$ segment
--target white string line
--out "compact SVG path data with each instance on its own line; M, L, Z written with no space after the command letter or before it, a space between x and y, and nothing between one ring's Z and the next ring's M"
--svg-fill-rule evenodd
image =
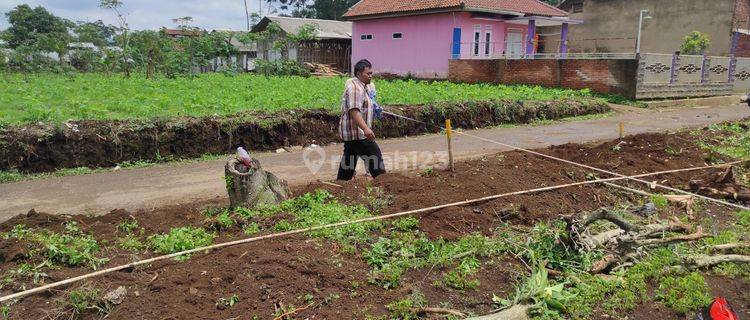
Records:
M542 192L570 187L623 180L632 177L617 177L613 178L599 179L594 180L564 184L500 194L469 200L440 205L436 206L391 214L371 217L290 231L249 238L197 248L193 249L134 262L82 275L24 291L5 296L0 298L0 303L24 297L33 294L101 275L163 260L194 253L265 240L320 230L373 221L389 219L403 216L435 211L446 208L484 202L511 196ZM641 177L688 171L694 171L723 166L727 164L680 169L638 175L633 177Z
M686 195L694 196L694 197L743 210L750 210L750 207L745 206L701 195L675 188L630 177L614 172L576 162L560 158L523 148L470 134L460 131L456 131L456 133L509 148L515 150L529 153L549 159L569 164L619 177L626 177L626 180L629 180L657 187ZM400 118L424 124L428 124L425 122L403 116L384 111L384 113ZM439 125L434 125L438 127L446 131L446 128Z

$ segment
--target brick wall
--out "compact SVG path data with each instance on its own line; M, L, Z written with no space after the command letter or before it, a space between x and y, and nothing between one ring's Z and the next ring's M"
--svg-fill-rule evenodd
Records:
M449 60L449 78L451 81L468 83L493 83L497 82L499 60Z
M600 93L615 93L634 99L636 94L636 85L638 64L636 60L573 60L536 59L538 60L450 60L449 79L453 81L464 82L490 82L508 84L522 84L539 85L547 87L559 87L579 89L587 88Z
M746 29L750 29L750 0L736 0L735 5L733 20L733 24L734 28Z
M555 87L559 86L558 68L556 60L502 60L499 65L499 82L506 84L533 84L551 87Z
M737 48L735 54L738 57L750 57L750 35L740 33L739 35Z

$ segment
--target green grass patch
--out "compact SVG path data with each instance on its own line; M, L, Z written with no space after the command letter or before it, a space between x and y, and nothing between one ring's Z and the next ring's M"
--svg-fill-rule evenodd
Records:
M365 206L359 205L354 206L340 203L331 194L324 190L319 190L315 192L306 194L296 198L285 201L278 205L264 206L256 210L240 209L236 210L236 214L246 219L262 219L272 217L282 213L290 214L292 217L277 222L272 229L276 231L288 231L372 217L372 213ZM372 230L381 229L383 223L376 221L324 229L311 232L307 235L314 237L319 237L350 245L366 242Z
M696 272L684 276L674 277L670 276L661 280L656 297L667 306L682 314L687 314L692 313L709 304L712 300L710 293L711 291L702 275Z
M699 136L699 145L704 148L725 156L737 159L750 159L750 130L748 130L749 122L737 122L729 124L715 124L709 126L709 131L716 134L708 136L699 131L694 134Z
M414 311L415 309L422 308L427 306L427 301L424 295L419 290L414 290L411 295L402 299L387 304L386 307L389 311L392 319L413 320L422 319Z
M369 277L370 282L386 288L398 287L402 274L409 269L421 268L427 266L456 266L456 268L445 275L443 279L446 284L455 288L466 289L474 288L479 284L474 277L475 273L480 267L477 258L494 256L506 251L507 247L502 241L493 239L477 234L467 236L453 242L449 242L443 239L429 240L422 232L394 232L390 238L382 237L362 254L365 260L372 268Z
M206 246L211 245L216 235L208 232L202 228L188 227L172 228L169 233L160 235L153 235L148 238L151 248L160 253L169 254L193 249ZM189 255L185 255L185 259L189 258Z
M668 207L669 206L669 202L667 198L661 195L653 195L650 197L650 201L655 205L657 209L664 209Z
M267 76L244 74L231 77L220 74L203 74L194 78L159 78L150 80L139 77L125 78L121 76L89 73L70 75L46 74L7 74L0 78L0 123L15 124L41 121L60 122L70 119L147 119L159 117L225 115L248 110L277 111L282 110L319 108L338 110L345 78L314 78ZM499 99L524 100L548 100L592 98L590 90L551 89L534 86L482 84L458 84L445 81L430 82L407 80L377 81L380 104L385 105L410 104L424 104Z
M51 266L59 264L72 267L83 266L87 266L96 269L108 261L106 258L98 258L97 255L100 250L100 246L93 236L83 233L78 226L76 222L68 222L65 226L65 230L60 233L47 230L33 231L22 225L16 225L13 230L3 235L4 239L13 238L20 240L30 240L40 246L28 252L31 257L39 253L45 260L46 266Z

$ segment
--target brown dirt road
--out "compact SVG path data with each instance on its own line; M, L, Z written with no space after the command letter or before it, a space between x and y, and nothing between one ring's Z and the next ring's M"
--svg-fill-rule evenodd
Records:
M104 173L20 182L0 185L0 222L32 209L59 214L103 214L115 209L136 210L203 201L223 201L226 197L223 178L223 160L178 164L169 164L148 168L116 171ZM616 106L617 114L606 118L572 122L563 122L542 126L522 126L510 128L494 128L470 131L474 135L526 148L537 148L574 142L584 142L614 139L618 137L618 123L624 122L627 134L665 131L691 127L697 127L750 117L750 109L743 105L664 109L641 109ZM388 169L392 171L410 170L425 166L439 166L445 159L446 144L444 135L426 135L417 137L380 141ZM321 164L318 172L312 172L305 164L305 155L314 160L320 159L321 154L302 151L278 154L272 153L255 154L266 169L289 181L293 185L303 184L319 179L330 180L335 177L337 159L343 147L339 144L322 148L327 161ZM454 152L457 159L465 159L507 150L506 148L466 136L457 135L454 139Z

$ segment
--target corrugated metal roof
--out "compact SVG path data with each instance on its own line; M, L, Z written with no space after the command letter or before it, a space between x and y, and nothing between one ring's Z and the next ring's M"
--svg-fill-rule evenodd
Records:
M390 14L409 14L423 12L428 12L432 10L479 11L494 12L499 12L511 14L547 16L552 17L563 17L568 16L568 13L557 8L537 0L413 0L409 1L397 0L362 0L350 8L344 17L349 19Z
M351 39L352 33L352 23L347 21L324 20L318 19L295 18L287 17L270 17L265 17L274 22L278 23L282 30L288 33L297 33L302 26L310 24L316 25L317 29L316 38L321 39Z

